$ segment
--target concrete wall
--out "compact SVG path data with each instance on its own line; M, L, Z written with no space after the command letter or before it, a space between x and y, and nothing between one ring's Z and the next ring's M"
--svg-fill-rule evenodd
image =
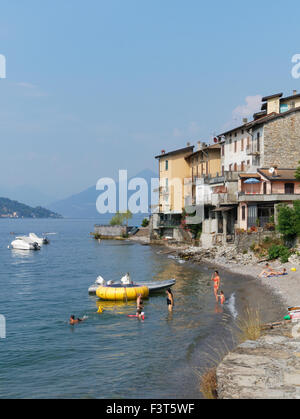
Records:
M261 167L268 167L277 166L283 168L296 168L300 159L300 112L294 112L287 115L281 114L283 115L279 118L264 125L263 147L264 154L263 152L261 163Z
M123 235L127 234L127 227L125 226L119 226L99 225L95 225L95 226L94 230L95 234L99 234L100 236L109 237L120 237Z

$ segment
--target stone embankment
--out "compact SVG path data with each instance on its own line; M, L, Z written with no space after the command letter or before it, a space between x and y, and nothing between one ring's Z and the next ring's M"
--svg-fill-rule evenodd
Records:
M256 341L248 341L240 345L226 356L217 368L217 380L218 386L217 390L219 399L300 399L300 324L290 324L269 332Z

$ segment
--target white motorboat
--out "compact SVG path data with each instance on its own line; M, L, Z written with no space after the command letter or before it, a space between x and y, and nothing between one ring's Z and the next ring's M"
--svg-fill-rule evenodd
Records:
M11 242L11 246L13 249L24 250L40 250L40 247L38 243L34 241L32 241L29 237L25 236L20 236L15 238L15 240Z
M149 293L150 295L164 291L172 287L176 283L176 279L172 279L163 281L157 281L133 283L130 279L129 275L127 274L118 282L109 281L106 283L103 278L99 276L96 281L93 285L89 287L88 292L92 295L96 295L96 291L100 286L104 286L113 287L117 285L121 285L124 287L128 286L132 287L133 285L138 287L145 286L149 288Z
M35 233L29 233L29 238L34 242L38 243L39 246L42 246L44 244L48 244L49 242L50 241L46 238L48 237L41 237L43 238L38 237Z

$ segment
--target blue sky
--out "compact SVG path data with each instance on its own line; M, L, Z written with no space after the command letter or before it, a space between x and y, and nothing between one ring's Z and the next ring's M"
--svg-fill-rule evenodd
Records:
M7 79L0 79L0 121L1 149L0 186L12 186L29 185L56 199L78 192L96 183L99 177L117 175L118 169L128 169L131 176L145 168L156 169L156 163L153 157L163 149L169 150L185 146L187 141L207 140L232 124L239 124L243 116L254 114L260 96L280 92L291 94L293 89L300 89L300 79L296 80L291 77L292 55L300 53L299 2L293 0L288 2L270 1L260 2L180 0L85 0L19 1L11 0L1 4L0 25L0 54L5 54L7 61Z

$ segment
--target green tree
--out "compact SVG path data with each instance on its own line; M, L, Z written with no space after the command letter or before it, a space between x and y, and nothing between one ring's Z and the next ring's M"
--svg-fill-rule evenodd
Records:
M110 221L110 225L114 226L117 225L122 225L124 220L123 214L121 214L118 210L117 212L112 218Z
M299 165L296 170L295 174L295 178L299 181L300 181L300 160L299 163L298 161Z
M279 206L278 217L278 223L277 227L278 231L282 234L285 239L289 240L295 238L297 234L296 227L296 222L295 209L283 204Z
M144 218L141 225L143 227L147 227L149 224L149 220L146 218Z
M126 212L122 213L118 211L117 212L112 218L110 221L110 225L123 225L123 224L126 219L126 225L128 228L128 220L132 218L132 214L128 209Z

